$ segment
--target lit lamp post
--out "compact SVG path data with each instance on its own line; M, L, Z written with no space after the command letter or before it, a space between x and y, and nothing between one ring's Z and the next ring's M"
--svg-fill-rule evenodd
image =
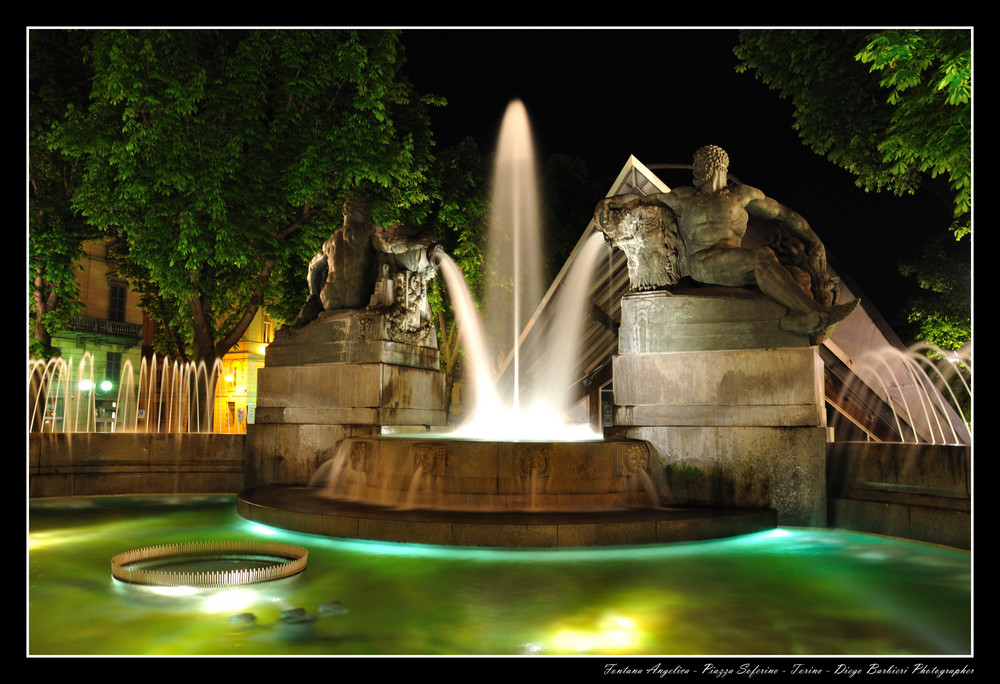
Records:
M84 431L89 432L91 417L93 414L95 420L94 429L96 432L96 417L94 409L91 405L92 399L93 381L84 379L78 382L79 398L75 412L76 419L75 423L78 427L79 419L79 414L82 406L83 413L86 425Z
M117 402L112 400L107 418L102 417L99 413L96 399L105 397L115 388L111 380L106 379L95 385L90 379L83 379L78 384L78 388L84 401L84 408L89 432L91 420L93 420L93 428L95 432L99 431L99 424L107 423L110 431L114 432L114 420L116 416ZM102 405L101 410L105 410Z
M104 397L111 393L114 388L112 381L108 379L104 379L98 386L97 396ZM115 431L115 422L117 410L117 401L111 401L108 421L111 433Z

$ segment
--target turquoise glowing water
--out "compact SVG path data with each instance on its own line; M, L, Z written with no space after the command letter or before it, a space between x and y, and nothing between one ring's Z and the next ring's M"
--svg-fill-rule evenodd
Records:
M252 654L824 654L968 654L971 650L970 553L837 530L786 530L719 541L591 550L484 550L348 541L257 527L235 515L235 498L186 496L35 500L30 502L29 549L29 654L247 655ZM272 539L303 545L311 551L307 570L299 576L246 589L176 596L158 595L116 583L110 576L110 557L121 551L164 543L217 539ZM297 625L278 621L282 610L299 608L316 617L318 604L339 600L348 612ZM250 612L258 618L255 629L230 622L230 616Z

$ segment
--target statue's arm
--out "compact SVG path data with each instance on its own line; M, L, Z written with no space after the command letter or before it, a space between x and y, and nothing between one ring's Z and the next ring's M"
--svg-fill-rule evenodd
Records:
M685 186L665 193L657 193L646 197L647 203L652 204L659 204L668 207L676 215L680 213L682 209L683 199L689 195L690 188Z
M319 295L322 288L325 283L329 273L328 258L326 253L321 251L312 258L309 264L307 278L311 295Z
M776 221L789 233L799 239L805 244L809 259L816 271L822 273L826 273L826 259L825 246L806 221L801 215L776 201L765 196L760 190L747 186L741 186L741 192L750 199L746 207L747 213L762 218Z
M388 254L401 254L409 251L436 246L438 244L434 235L418 227L412 226L393 225L388 227L377 226L373 231L372 238L372 245L377 251Z

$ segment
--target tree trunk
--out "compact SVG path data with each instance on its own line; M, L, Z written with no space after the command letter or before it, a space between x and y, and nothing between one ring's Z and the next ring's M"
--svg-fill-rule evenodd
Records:
M45 314L54 309L56 301L54 293L43 299L44 280L40 274L35 275L35 290L33 294L34 313L33 330L33 339L41 345L47 358L51 352L51 335L44 323Z
M214 428L214 407L216 380L215 374L216 363L220 358L213 335L213 327L211 321L211 306L202 298L194 298L188 303L192 314L193 337L192 361L195 369L191 376L189 388L191 404L190 412L191 420L189 431L212 432Z

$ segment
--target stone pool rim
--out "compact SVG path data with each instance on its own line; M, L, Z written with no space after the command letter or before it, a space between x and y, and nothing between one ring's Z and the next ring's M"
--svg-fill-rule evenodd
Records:
M657 544L715 539L771 530L777 528L777 513L772 509L752 509L713 507L673 507L624 509L616 511L527 511L457 512L453 510L414 509L408 510L335 500L324 497L319 489L298 485L266 485L241 492L237 498L237 513L246 520L288 530L339 538L454 546L489 547L579 547Z

